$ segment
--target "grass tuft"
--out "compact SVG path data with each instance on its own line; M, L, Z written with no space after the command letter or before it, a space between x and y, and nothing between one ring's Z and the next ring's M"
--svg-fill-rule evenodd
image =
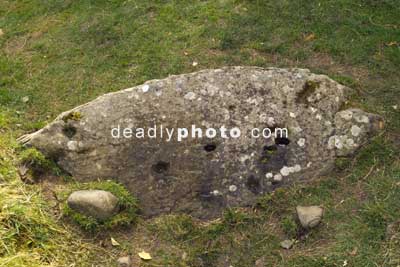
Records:
M59 175L61 174L61 172L57 165L53 162L45 157L40 151L34 148L29 148L24 150L19 154L20 164L30 169L34 177L38 177L41 175L48 173L53 173Z

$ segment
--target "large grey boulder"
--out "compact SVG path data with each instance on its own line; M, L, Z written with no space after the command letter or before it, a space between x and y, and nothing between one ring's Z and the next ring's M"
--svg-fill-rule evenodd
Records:
M195 73L173 76L160 80L152 80L140 85L117 92L104 95L88 103L63 113L47 126L39 131L21 138L21 142L37 148L53 159L66 171L81 181L113 178L126 185L128 189L140 199L143 212L148 216L171 212L185 212L201 218L217 217L223 208L229 206L243 206L253 204L257 196L294 181L308 180L325 173L332 168L336 157L350 155L366 142L371 135L383 125L380 117L357 109L341 110L346 102L346 95L349 89L324 75L316 75L305 69L289 69L246 67L230 67L221 69L200 71ZM267 127L274 133L281 128L288 128L288 138L251 138L254 127L261 130ZM206 129L219 129L223 126L229 130L223 136L219 130L215 138L206 138ZM202 129L203 138L192 138L191 125ZM157 124L157 137L149 137L147 130ZM176 140L178 128L189 128L188 136L181 130L181 141ZM176 134L169 140L165 128L174 129ZM141 138L143 133L137 128L145 128L145 137ZM161 124L165 129L161 137ZM242 132L238 138L237 128ZM255 130L254 136L262 134Z
M118 211L118 198L111 193L107 191L101 190L81 190L73 192L68 198L67 201L68 206L72 209L82 214L101 220L107 219L115 215Z

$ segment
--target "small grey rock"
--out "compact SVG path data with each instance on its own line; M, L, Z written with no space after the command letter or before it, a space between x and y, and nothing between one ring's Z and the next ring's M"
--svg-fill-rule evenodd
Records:
M118 258L117 262L119 267L130 267L132 266L132 262L130 256L126 256Z
M293 244L294 246L294 240L285 240L281 242L280 241L280 246L285 249L289 249L292 248Z
M393 238L397 233L400 233L400 220L395 222L394 222L388 225L387 224L386 232L386 236L387 240L389 240Z
M301 224L303 228L308 229L308 228L312 228L318 225L321 221L323 214L323 208L319 206L297 206L296 209L297 214Z
M68 198L67 203L70 208L74 210L87 216L90 216L100 220L109 218L115 214L118 210L118 198L111 193L107 191L101 190L81 190L73 192Z
M23 97L21 98L23 99L21 99L23 103L27 103L29 101L29 97L27 96Z
M266 263L265 257L264 256L260 258L255 261L255 267L265 267L267 266Z

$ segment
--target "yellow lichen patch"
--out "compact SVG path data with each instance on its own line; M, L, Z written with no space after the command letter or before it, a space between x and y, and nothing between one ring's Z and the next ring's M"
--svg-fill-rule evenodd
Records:
M65 122L68 122L70 120L77 121L81 120L83 116L82 115L80 112L70 112L70 113L66 115L61 119Z

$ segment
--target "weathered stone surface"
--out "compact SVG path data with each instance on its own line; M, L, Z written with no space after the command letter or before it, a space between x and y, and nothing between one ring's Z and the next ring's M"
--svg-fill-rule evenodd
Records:
M132 261L130 256L126 256L118 258L117 262L119 267L132 267Z
M295 242L294 240L285 240L281 242L280 241L280 246L285 249L291 249L293 246Z
M323 208L319 206L297 206L296 209L297 214L301 225L304 229L313 228L316 226L321 222L323 214Z
M67 202L70 208L78 212L91 217L102 220L109 218L114 215L115 215L118 210L118 198L111 193L107 191L101 190L80 190L74 192L68 197Z
M114 178L121 182L140 199L144 214L149 216L170 212L186 212L202 218L217 217L225 206L250 206L258 195L294 181L309 179L325 173L331 169L337 156L350 155L368 139L381 125L381 118L357 109L341 110L345 102L348 89L325 76L311 73L304 69L287 69L247 67L231 67L215 70L208 70L149 81L142 85L102 96L93 101L61 114L56 120L38 132L22 137L21 142L34 146L57 161L60 166L76 178L84 181L102 178L107 179ZM186 138L178 142L175 135L168 143L166 132L161 139L158 129L157 138L113 138L110 131L120 125L120 133L125 128L134 128L133 137L137 128L147 128L155 125L176 130L180 127L190 128L193 124L203 129L203 138ZM289 128L289 138L251 138L252 128ZM222 126L231 129L237 126L242 131L239 138L223 138L220 134L214 139L205 138L206 128L218 128Z

